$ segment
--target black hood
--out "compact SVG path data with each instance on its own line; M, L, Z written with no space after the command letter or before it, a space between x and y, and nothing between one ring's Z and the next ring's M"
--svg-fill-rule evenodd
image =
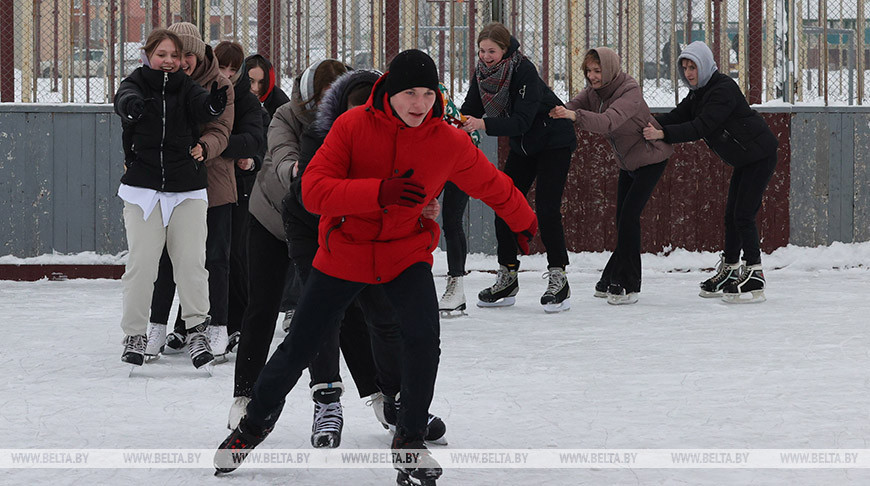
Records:
M382 74L372 70L354 70L346 73L337 78L323 96L318 107L316 119L312 127L315 133L325 137L335 120L347 110L348 97L355 87L366 83L373 86Z
M503 57L504 58L509 58L515 52L519 50L520 44L518 40L513 36L511 36L510 44L508 48Z

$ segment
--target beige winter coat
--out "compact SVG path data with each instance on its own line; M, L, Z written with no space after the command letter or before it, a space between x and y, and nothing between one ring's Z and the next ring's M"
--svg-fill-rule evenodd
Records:
M619 167L625 170L632 171L644 166L662 162L674 152L672 146L660 140L648 141L644 139L642 132L649 122L658 129L662 128L651 114L638 85L634 79L621 71L619 55L610 49L603 46L592 50L597 52L601 60L602 76L602 87L597 89L588 86L565 105L567 109L575 111L576 117L575 125L580 129L604 135L611 143L616 154Z
M237 194L234 165L235 160L219 156L226 148L232 131L234 116L234 91L231 81L222 75L211 48L207 45L205 59L198 65L191 76L196 83L210 91L213 82L217 81L220 88L228 85L227 96L227 104L223 113L215 120L201 127L201 133L199 141L203 143L208 158L205 162L208 178L208 198L209 208L237 202Z
M282 241L286 240L282 217L282 200L289 190L293 165L298 160L301 146L300 140L303 132L315 119L316 110L305 110L298 87L302 77L296 77L290 101L277 109L269 126L267 138L268 149L251 194L249 205L250 213L274 236Z

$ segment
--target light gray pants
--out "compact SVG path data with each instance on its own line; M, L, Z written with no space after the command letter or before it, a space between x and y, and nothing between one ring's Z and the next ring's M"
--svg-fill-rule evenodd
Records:
M190 329L202 323L208 316L209 308L208 285L208 273L205 267L207 227L206 220L207 202L200 199L187 199L174 208L167 227L162 226L162 205L158 204L146 220L142 209L137 205L125 202L123 211L129 252L128 259L122 280L123 286L123 304L121 326L126 335L145 335L147 328L154 283L157 277L159 260L165 244L173 264L173 275L176 282L186 328Z

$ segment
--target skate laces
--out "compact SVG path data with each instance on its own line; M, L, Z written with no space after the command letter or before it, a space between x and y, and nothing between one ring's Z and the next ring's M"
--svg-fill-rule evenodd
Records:
M314 421L312 429L312 433L335 432L340 432L343 420L341 403L337 401L332 403L324 404L315 401Z
M140 354L144 354L147 342L147 339L145 335L135 335L131 336L127 335L129 336L125 336L123 343L127 351L131 351Z
M202 332L196 332L188 334L188 343L189 351L191 356L197 356L204 353L211 353L211 349L206 335Z
M542 279L549 279L547 288L544 294L550 294L554 295L560 291L564 286L567 280L564 270L560 269L553 269L543 273Z
M516 277L517 274L511 275L511 270L506 267L500 267L497 273L497 277L496 282L493 287L493 290L498 291L505 288L509 286Z
M147 342L156 346L160 346L164 343L166 336L166 325L156 324L152 324L150 327L147 338Z
M451 299L456 293L457 284L458 280L458 277L452 277L448 277L447 285L442 299L446 300Z

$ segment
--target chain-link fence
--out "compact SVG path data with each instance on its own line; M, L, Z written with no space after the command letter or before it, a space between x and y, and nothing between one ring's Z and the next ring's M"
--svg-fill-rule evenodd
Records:
M274 62L279 82L289 88L293 77L315 60L331 56L355 67L385 68L394 53L413 46L427 51L435 59L444 80L456 98L462 100L476 61L476 35L488 21L503 21L521 43L523 52L539 67L540 75L564 100L586 85L579 65L587 48L606 44L620 52L624 69L641 83L649 106L671 106L688 92L679 84L673 60L690 41L701 40L710 44L720 70L735 78L752 103L771 102L827 104L861 104L870 100L864 82L870 62L870 31L863 0L308 0L17 0L0 2L0 101L109 103L121 79L141 64L140 48L150 29L185 20L199 25L204 38L213 45L222 40L237 40L248 53L260 52Z

